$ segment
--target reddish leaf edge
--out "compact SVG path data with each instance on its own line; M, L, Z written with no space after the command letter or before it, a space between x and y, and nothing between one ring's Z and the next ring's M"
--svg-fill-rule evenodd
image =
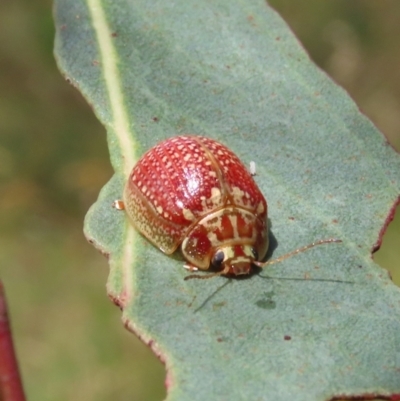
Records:
M400 205L400 195L399 195L396 201L395 201L390 209L386 219L378 235L378 237L375 243L372 247L371 252L371 254L373 254L379 250L382 244L383 238L384 235L389 225L393 220L395 216L397 207ZM396 148L388 139L378 128L377 130L383 137L385 141L386 145L393 149L396 153L400 155L400 151L396 149ZM367 115L360 109L359 109L362 114Z
M376 241L371 250L372 255L373 254L379 250L382 244L383 238L384 235L389 225L393 220L395 216L397 207L400 205L400 194L397 199L393 204L390 209L386 219L378 235L377 241Z
M24 401L26 400L23 387L13 342L12 334L10 326L9 317L4 288L2 281L0 279L0 399L4 401Z
M124 326L127 330L135 335L141 341L150 348L153 353L160 361L164 365L166 372L164 383L166 389L168 394L169 389L173 387L174 382L172 373L170 368L168 364L168 359L166 355L162 352L156 341L143 335L140 329L135 327L129 319L122 317Z

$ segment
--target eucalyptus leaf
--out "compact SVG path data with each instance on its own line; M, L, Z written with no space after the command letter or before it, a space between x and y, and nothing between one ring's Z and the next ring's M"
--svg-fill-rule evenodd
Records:
M98 249L109 257L110 274L107 286L109 294L122 309L124 323L155 351L166 364L168 400L323 400L342 395L391 395L400 393L400 291L391 281L387 273L372 261L371 253L379 245L384 226L398 199L400 188L400 158L376 129L359 111L349 96L313 64L281 18L265 3L259 0L165 1L55 0L56 36L55 53L61 71L84 95L107 130L111 161L116 172L88 213L85 223L85 235ZM183 132L213 137L228 146L247 164L254 160L257 170L256 181L267 198L273 243L272 258L317 240L332 237L343 239L343 243L319 246L243 279L214 278L209 280L183 280L186 275L181 255L166 256L130 227L125 213L112 208L113 201L121 198L127 175L142 153L161 140Z

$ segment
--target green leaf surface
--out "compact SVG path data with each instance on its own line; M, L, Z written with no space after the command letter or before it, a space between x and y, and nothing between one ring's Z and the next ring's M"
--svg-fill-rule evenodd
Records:
M391 281L387 273L372 261L371 252L379 243L384 225L400 194L400 159L383 137L359 111L348 95L315 67L281 18L265 3L257 0L177 1L143 1L55 0L55 15L57 31L55 51L60 70L85 96L107 129L109 148L115 175L103 189L85 220L85 235L102 252L108 255L110 264L108 293L122 309L124 323L154 349L167 366L168 400L322 400L341 395L379 394L387 396L400 392L400 291ZM143 152L161 140L180 133L193 133L214 137L229 146L246 164L255 160L257 167L256 180L268 200L274 258L320 238L339 237L344 243L320 246L244 279L183 280L186 274L180 253L168 257L151 245L130 226L124 213L111 208L113 201L121 198L127 174Z

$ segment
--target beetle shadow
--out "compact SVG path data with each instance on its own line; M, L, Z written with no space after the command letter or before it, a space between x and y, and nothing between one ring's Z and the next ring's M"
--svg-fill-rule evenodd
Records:
M268 250L264 258L263 257L263 262L271 258L275 250L278 246L278 242L271 229L272 227L272 223L270 219L268 217L267 221L268 221L269 232L268 230L269 245Z
M270 219L268 218L267 220L269 229L268 234L269 244L268 249L266 255L262 258L261 262L265 262L270 259L271 259L274 252L278 246L278 242L276 238L271 229L272 227L272 223ZM258 275L264 270L264 269L255 265L253 265L252 272L249 276Z

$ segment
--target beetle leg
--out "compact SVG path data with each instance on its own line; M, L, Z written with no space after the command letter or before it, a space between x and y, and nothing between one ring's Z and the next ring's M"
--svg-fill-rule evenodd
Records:
M187 270L191 272L194 272L200 270L197 267L188 263L185 263L183 267Z
M213 273L210 273L205 275L201 275L195 274L187 276L183 279L186 281L192 279L208 279L214 277L223 275L228 274L230 267L230 266L228 263L225 268L221 271Z
M121 200L116 200L112 203L112 207L116 209L117 210L125 210L125 206L123 201Z
M254 161L250 161L249 171L252 176L255 176L256 174L256 163Z

